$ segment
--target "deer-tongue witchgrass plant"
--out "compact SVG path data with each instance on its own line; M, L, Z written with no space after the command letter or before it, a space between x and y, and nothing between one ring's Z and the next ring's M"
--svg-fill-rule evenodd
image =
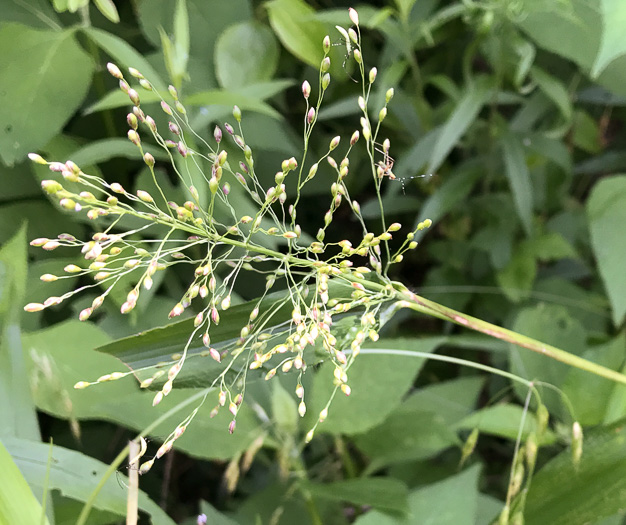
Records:
M400 223L385 224L381 187L385 180L393 179L389 140L379 136L394 89L387 90L384 105L372 116L369 106L371 90L377 76L376 68L367 70L363 62L358 14L350 9L351 29L337 27L358 67L362 90L357 102L361 111L360 126L345 143L338 135L330 141L327 152L312 162L309 158L309 142L324 95L330 83L330 37L323 40L324 57L319 70L317 99L313 102L311 85L306 80L301 87L306 104L303 156L284 160L272 186L265 189L256 173L254 153L246 143L240 108L233 109L234 125L226 123L215 128L212 142L207 142L190 127L188 114L174 87L169 86L169 102L160 97L160 109L169 119L168 127L157 127L156 119L143 111L139 92L128 83L136 80L142 89L154 92L154 86L138 71L129 67L129 80L114 63L107 66L134 106L128 116L128 139L136 146L152 176L156 191L129 191L120 185L86 173L72 161L49 162L36 154L29 155L35 163L47 165L61 180L44 180L41 187L67 210L85 214L102 228L86 242L64 233L55 239L39 238L30 243L50 251L62 247L81 248L85 264L65 266L65 276L41 275L43 282L78 276L94 280L62 296L26 305L26 311L38 311L57 304L86 289L99 291L95 300L78 314L81 320L89 319L116 286L133 282L120 311L125 314L133 311L143 290L151 290L155 275L172 265L187 264L193 268L193 279L168 316L174 318L193 308L193 328L184 347L167 362L124 373L105 374L93 382L81 381L74 386L79 389L141 372L140 387L158 387L152 404L158 404L169 394L188 359L214 359L222 368L201 402L214 395L214 415L223 407L232 413L229 431L235 431L237 413L245 395L246 376L262 373L267 381L278 373L295 373L298 378L295 392L301 417L307 411L306 394L301 379L308 366L322 360L332 361L335 389L305 439L310 442L317 426L326 419L332 398L339 391L350 396L350 369L366 340L378 340L380 327L400 308L408 308L476 330L616 381L626 383L625 376L548 345L456 311L421 297L389 278L389 267L401 260L405 252L416 248L415 233L432 225L430 219L421 222L414 231L403 232ZM265 282L265 292L257 301L237 336L227 341L212 342L212 331L228 313L235 283L241 272L257 272ZM314 239L301 230L296 213L303 187L312 181L323 164L329 165L336 178L330 188L328 205ZM144 150L142 137L145 133L165 150L172 169L189 194L186 202L172 202L157 181L155 156ZM358 202L350 197L345 178L371 176L381 211L382 222L374 226L365 222ZM331 243L324 240L338 207L350 208L363 233L357 238ZM350 154L355 147L366 148L370 173L350 173ZM197 407L167 438L156 454L157 458L169 451L198 411ZM231 184L239 184L256 207L242 214L240 203L230 202ZM240 159L232 159L225 148L226 140L241 151ZM205 187L199 189L192 184L192 173L201 173ZM267 248L267 237L279 238L283 249ZM347 328L340 321L351 316L361 318ZM217 220L217 209L226 211L229 221ZM147 472L155 459L144 462L139 471ZM296 189L294 195L287 194L286 181ZM285 292L272 293L275 285ZM153 230L159 238L147 237ZM473 448L471 435L467 450Z

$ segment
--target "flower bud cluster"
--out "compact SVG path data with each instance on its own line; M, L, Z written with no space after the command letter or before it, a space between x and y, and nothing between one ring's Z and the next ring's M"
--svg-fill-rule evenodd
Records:
M107 228L85 242L65 234L55 239L37 238L31 244L48 251L63 247L80 247L85 263L66 265L65 275L43 274L40 279L50 283L62 278L91 277L94 282L61 296L25 306L32 313L59 303L87 287L101 291L91 305L79 313L80 320L88 320L120 280L130 284L120 309L124 315L134 310L143 294L161 281L159 272L177 263L192 264L188 287L172 303L169 319L189 316L194 327L185 347L165 361L143 370L140 388L155 388L153 406L162 403L172 390L188 358L208 358L220 364L222 371L212 384L219 391L211 417L225 407L232 416L228 429L232 434L244 399L245 385L226 380L238 359L250 370L258 370L268 381L280 373L297 373L296 392L300 417L308 412L302 376L311 365L312 350L332 364L334 388L350 396L349 371L366 340L378 340L380 309L394 294L384 266L401 261L404 253L416 247L415 233L431 225L426 220L407 236L393 257L387 243L399 242L401 226L398 222L378 230L366 226L357 201L351 199L344 179L350 174L350 153L362 136L371 159L378 192L382 178L373 159L379 124L385 119L393 91L387 92L385 106L378 112L378 125L372 125L368 112L369 87L357 101L362 113L361 126L346 143L338 136L329 139L327 152L306 168L294 156L283 161L270 187L264 187L257 176L253 151L243 136L241 108L233 107L234 126L228 123L213 128L211 145L206 142L192 148L185 138L191 136L186 111L175 88L169 86L169 103L162 99L160 109L167 117L167 128L161 131L154 118L144 112L138 90L133 88L115 64L106 66L129 99L132 109L126 117L127 135L153 176L154 188L131 190L85 173L72 162L48 162L36 153L29 158L59 175L63 180L44 180L41 187L67 211L86 212L90 220L108 218L107 224L126 216L143 225L125 232ZM292 312L286 324L274 318L279 308L268 308L262 298L250 311L248 320L236 329L238 335L227 341L216 340L214 329L235 301L234 285L242 270L266 274L266 293L279 281L285 285L284 302ZM315 178L320 169L332 169L336 177L330 188L330 203L315 241L307 243L295 216L303 185ZM312 86L305 80L300 88L307 107L304 117L305 149L316 122L322 99L331 82L330 37L323 39L324 58L320 64L317 103L312 103ZM346 202L364 229L361 238L325 243L326 233L342 203ZM184 202L168 200L154 174L157 160L177 155L173 168L190 199ZM361 72L364 85L376 82L377 68L364 72L358 13L351 8L348 15L355 27L340 31ZM169 451L191 421L193 414L173 431L150 460L141 464L140 472L148 472L154 461ZM246 215L230 202L232 178L257 208ZM202 192L190 184L180 164L195 169L203 165L207 191ZM93 383L82 381L75 385L77 389L131 375L132 372L106 374ZM143 89L159 93L139 71L130 68L130 75ZM143 232L154 225L167 227L170 233L156 240ZM350 330L337 330L338 319L352 313L356 322ZM330 402L320 413L306 440L312 439L316 427L328 417ZM165 151L165 157L146 151L153 141ZM285 247L283 251L267 248L267 235ZM224 222L215 211L227 207L232 222ZM85 186L79 193L64 188L65 181ZM389 140L382 143L384 158L389 160ZM297 185L289 205L288 186ZM236 145L235 149L225 149L225 142ZM391 178L386 164L382 169Z

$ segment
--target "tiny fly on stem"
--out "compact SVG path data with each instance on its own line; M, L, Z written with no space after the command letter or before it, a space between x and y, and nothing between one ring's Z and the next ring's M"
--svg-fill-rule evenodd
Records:
M402 187L403 194L405 194L405 188L404 181L413 179L429 177L433 174L423 174L399 178L398 179L392 170L394 165L395 160L388 154L388 146L383 144L383 150L376 148L375 149L384 155L383 160L377 163L377 173L379 178L382 178L386 176L391 180L400 182Z

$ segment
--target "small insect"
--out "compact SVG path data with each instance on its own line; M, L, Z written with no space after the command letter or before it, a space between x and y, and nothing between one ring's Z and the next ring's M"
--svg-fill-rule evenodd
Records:
M379 178L382 178L386 176L392 181L397 181L401 183L403 195L405 193L405 181L420 178L430 177L433 174L423 174L399 178L398 179L392 170L394 165L395 160L388 154L389 146L387 139L383 144L383 149L374 148L385 156L383 160L378 162L377 167L377 173Z
M392 171L394 164L395 160L387 153L382 152L384 153L384 160L378 162L377 173L380 179L385 176L388 176L390 180L396 180L396 176Z
M407 176L409 177L395 178L389 180L397 180L401 185L403 194L407 194L405 192L405 184L404 186L405 181L420 178L424 178L433 176L433 174L419 174L421 175Z
M346 66L351 54L352 54L353 48L350 38L347 32L341 26L335 26L341 34L343 38L342 42L332 43L333 46L346 46L346 51L343 62L342 67L348 76L353 82L358 83L356 79L352 77Z
M388 176L391 180L395 180L396 178L392 171L394 164L395 160L389 155L390 143L389 139L385 139L382 145L377 143L375 143L374 149L379 152L383 154L383 160L377 163L377 173L379 178L383 178L384 176Z

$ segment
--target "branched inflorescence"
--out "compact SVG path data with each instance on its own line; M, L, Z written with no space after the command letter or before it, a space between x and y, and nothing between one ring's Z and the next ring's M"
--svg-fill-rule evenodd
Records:
M301 87L307 106L304 122L304 153L299 163L294 157L284 160L272 186L264 189L256 172L253 152L245 141L240 108L233 109L236 128L224 122L227 137L241 152L241 162L230 162L221 127L216 127L210 144L190 128L188 113L173 85L168 90L172 101L166 102L141 72L129 67L130 74L143 88L160 98L160 110L168 116L167 130L158 127L155 119L142 109L140 96L114 63L107 66L134 106L127 116L128 138L137 148L151 174L156 191L130 190L85 172L73 162L49 162L34 153L29 158L61 175L62 180L44 180L41 187L66 210L83 213L104 227L86 243L64 233L56 239L38 238L30 243L49 251L64 247L81 248L85 264L65 266L65 276L41 275L43 282L82 275L95 281L59 296L25 306L31 313L55 305L87 288L99 291L91 305L80 312L79 319L87 321L115 287L133 283L120 309L123 314L133 311L143 290L150 290L158 273L175 264L193 265L193 280L168 317L181 316L188 308L194 312L193 330L184 348L165 365L160 363L155 373L140 382L143 389L158 380L163 383L152 401L155 406L168 395L187 358L210 357L224 367L210 386L217 392L217 403L212 415L227 406L233 417L228 430L234 432L237 413L245 395L245 376L252 370L263 369L267 381L279 372L296 372L300 416L307 410L301 378L307 367L306 349L315 349L334 364L335 391L350 395L348 372L366 339L377 340L382 307L393 298L397 285L388 278L389 265L401 261L404 252L416 248L415 232L408 233L393 254L389 242L402 226L397 223L386 226L384 216L378 234L368 229L357 201L351 199L344 181L350 170L349 154L363 136L374 183L382 212L381 186L385 177L393 178L389 139L376 142L394 89L386 91L385 104L374 122L367 111L370 93L377 76L376 67L366 72L363 62L358 14L351 8L352 29L338 28L360 71L362 92L357 101L362 113L360 130L354 132L339 162L334 158L340 150L340 136L331 140L326 153L305 169L310 139L325 92L330 84L330 37L324 38L316 104L311 104L311 86L306 80ZM253 308L237 339L213 344L210 331L230 307L234 285L241 271L257 272L266 278L265 293ZM314 241L303 234L297 219L297 207L303 187L314 178L324 161L337 176L330 189L330 204ZM145 150L141 135L145 133L165 151L170 165L189 195L183 204L168 200L157 179L155 156ZM358 241L325 242L326 233L339 206L349 206L364 232ZM230 183L239 183L255 208L248 214L239 214L229 200ZM157 453L157 458L168 451L198 411L197 407L168 437ZM360 315L360 323L338 334L335 322L350 313ZM76 388L123 377L134 372L106 374L94 382L80 381ZM328 413L329 401L306 436L307 442ZM279 251L267 247L267 236L278 238L285 247ZM192 184L192 172L201 174L205 187L202 192ZM277 282L286 290L277 300L268 300ZM294 178L295 194L289 198L285 181ZM286 306L292 312L287 321L277 319ZM205 349L197 353L190 352L200 340ZM147 237L150 228L161 235L158 239ZM142 465L142 472L150 469L153 459ZM416 231L430 226L429 220L419 224ZM129 218L137 227L124 230Z

